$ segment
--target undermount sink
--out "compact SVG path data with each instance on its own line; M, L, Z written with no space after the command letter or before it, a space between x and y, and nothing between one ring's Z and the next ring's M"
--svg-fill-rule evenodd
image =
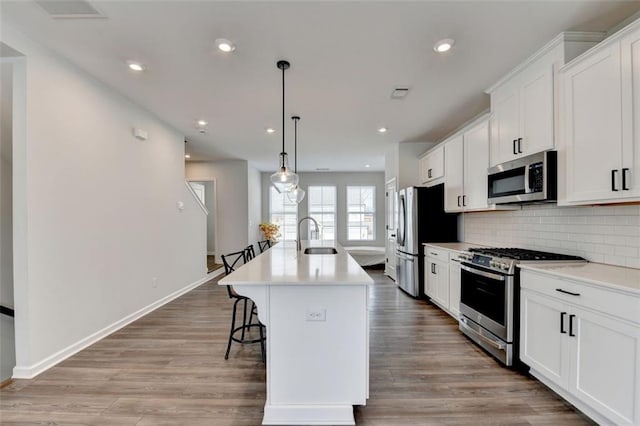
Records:
M318 254L323 255L336 254L338 253L336 249L332 247L309 247L304 250L304 254Z

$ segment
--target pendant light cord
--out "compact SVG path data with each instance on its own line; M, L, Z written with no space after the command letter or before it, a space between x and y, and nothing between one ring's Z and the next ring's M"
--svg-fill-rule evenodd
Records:
M285 69L283 66L282 71L282 154L286 153L285 152Z
M294 173L298 174L297 173L297 123L299 119L299 117L294 117L294 167Z

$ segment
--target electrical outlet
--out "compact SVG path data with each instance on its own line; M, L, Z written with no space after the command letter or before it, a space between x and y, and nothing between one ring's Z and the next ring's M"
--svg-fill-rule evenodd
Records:
M311 309L306 311L306 321L326 321L326 309Z
M155 277L153 278L152 279L152 288L157 288L158 284L158 279L159 278Z

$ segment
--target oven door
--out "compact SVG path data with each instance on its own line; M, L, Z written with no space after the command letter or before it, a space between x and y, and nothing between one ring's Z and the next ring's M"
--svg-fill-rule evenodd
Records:
M460 310L463 315L480 325L506 342L513 343L513 284L514 280L512 275L501 274L486 270L467 263L461 263L461 301Z

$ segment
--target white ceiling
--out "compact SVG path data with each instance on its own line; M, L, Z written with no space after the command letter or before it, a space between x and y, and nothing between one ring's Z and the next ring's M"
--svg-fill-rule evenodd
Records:
M562 30L606 30L640 9L640 1L469 1L381 2L317 1L284 2L150 1L91 1L108 19L76 20L52 20L34 1L2 2L2 15L5 20L37 41L53 49L185 133L192 159L243 158L265 171L275 170L281 142L281 73L276 67L277 59L289 59L292 68L287 73L287 150L293 158L293 126L290 115L299 114L299 170L322 168L357 171L384 169L384 152L397 141L436 141L490 106L484 90ZM453 50L445 55L436 55L431 48L437 40L449 37L457 40ZM238 45L235 52L226 55L214 49L215 38L226 37ZM403 101L389 99L393 87L407 84L412 90ZM149 70L137 76L126 68L126 60L140 60ZM209 121L207 134L200 134L194 125L199 117ZM390 129L385 135L378 134L376 129L383 125ZM278 132L267 136L265 128L273 125Z

